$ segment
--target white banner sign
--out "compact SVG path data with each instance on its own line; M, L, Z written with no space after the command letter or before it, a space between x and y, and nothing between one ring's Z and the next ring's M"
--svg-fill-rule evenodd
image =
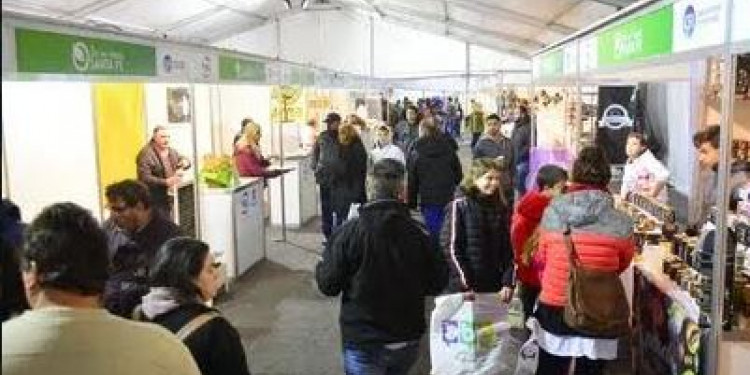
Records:
M592 37L587 39L584 39L579 42L580 54L579 63L581 72L586 72L594 70L598 67L598 55L597 36Z
M745 41L750 41L750 0L733 0L733 23L732 38L734 42Z
M200 53L173 48L157 47L157 72L159 77L166 78L180 79L193 82L214 82L218 80L218 60L213 54Z
M577 71L578 57L578 50L577 41L565 46L563 50L563 75L575 75Z
M725 0L681 0L675 2L673 6L673 52L679 52L718 45L724 43L725 27Z

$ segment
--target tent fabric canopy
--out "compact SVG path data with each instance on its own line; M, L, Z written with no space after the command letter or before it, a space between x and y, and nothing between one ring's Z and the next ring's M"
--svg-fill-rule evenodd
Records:
M629 0L181 0L2 0L3 12L32 15L147 36L214 46L346 72L383 78L465 73L466 69L466 43L470 44L469 52L472 72L530 71L529 59L532 53L634 2Z

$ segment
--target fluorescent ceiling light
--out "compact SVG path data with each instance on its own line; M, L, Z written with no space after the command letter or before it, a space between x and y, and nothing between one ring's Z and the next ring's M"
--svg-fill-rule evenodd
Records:
M291 0L283 0L285 4L286 9L288 10L292 8Z
M307 9L308 6L310 2L310 0L302 0L301 3L301 8L303 9Z

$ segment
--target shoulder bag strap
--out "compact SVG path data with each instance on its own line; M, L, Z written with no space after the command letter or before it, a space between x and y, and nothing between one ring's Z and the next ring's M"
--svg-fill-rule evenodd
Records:
M571 230L570 225L566 223L565 229L563 233L564 241L568 253L568 257L571 268L576 267L577 265L576 261L578 257L574 244L571 237Z
M194 332L205 324L214 319L220 316L217 312L213 311L203 313L197 316L191 320L180 329L176 334L176 335L180 340L184 341Z

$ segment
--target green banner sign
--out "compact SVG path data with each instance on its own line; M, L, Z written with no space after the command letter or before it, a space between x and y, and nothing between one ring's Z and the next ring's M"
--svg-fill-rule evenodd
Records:
M156 56L154 47L109 40L97 39L57 33L18 28L15 30L17 65L17 71L31 73L74 74L124 76L156 76Z
M564 61L564 57L563 50L557 50L542 56L541 57L540 77L552 77L559 76L563 74Z
M655 56L672 53L673 15L672 4L605 31L598 36L598 66L608 66L631 62Z
M251 60L247 60L226 56L219 56L219 77L221 80L244 81L257 82L261 83L266 81L266 67L265 63Z

